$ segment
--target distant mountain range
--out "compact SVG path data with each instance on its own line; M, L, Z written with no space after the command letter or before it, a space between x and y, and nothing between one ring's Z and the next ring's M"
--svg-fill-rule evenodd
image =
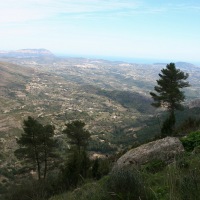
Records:
M189 69L198 67L194 65L194 64L186 62L177 62L175 63L176 67L181 68L183 70L184 69ZM164 67L168 64L170 63L154 63L154 65L163 66Z
M9 51L0 51L0 57L16 57L20 58L29 57L37 57L50 56L54 56L54 54L48 50L46 49L19 49L21 50Z

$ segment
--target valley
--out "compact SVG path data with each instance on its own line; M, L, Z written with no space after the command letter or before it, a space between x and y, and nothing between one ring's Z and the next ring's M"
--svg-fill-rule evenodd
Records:
M1 164L6 162L7 164L15 162L15 158L11 156L9 161L6 157L16 149L16 139L22 132L22 126L23 120L30 116L34 117L43 123L51 123L55 125L56 129L56 136L62 140L62 131L66 123L76 119L84 121L88 130L92 133L92 140L89 149L91 152L108 153L118 152L135 144L149 140L159 134L160 130L160 122L157 115L162 111L154 109L151 105L152 101L149 94L153 89L161 69L165 67L165 64L146 65L120 62L115 62L82 58L59 58L54 56L26 57L23 52L23 56L13 57L1 57L0 68L1 77L0 82L1 90L0 95L0 131L1 147L3 150ZM200 68L190 64L184 63L177 63L177 67L189 74L189 80L191 87L186 89L186 106L193 100L200 98L199 82L200 78Z

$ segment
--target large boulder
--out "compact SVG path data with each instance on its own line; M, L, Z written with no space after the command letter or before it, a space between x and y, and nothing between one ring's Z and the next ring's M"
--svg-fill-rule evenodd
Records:
M150 161L157 159L161 160L167 163L169 163L173 161L176 155L181 153L185 150L182 144L178 138L172 137L167 137L162 139L161 139L151 142L142 145L136 148L130 150L118 159L113 169L119 168L130 167L139 167L144 164L148 163Z

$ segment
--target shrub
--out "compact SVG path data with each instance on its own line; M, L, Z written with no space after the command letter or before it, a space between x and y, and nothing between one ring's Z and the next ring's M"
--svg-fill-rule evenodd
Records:
M5 200L26 200L30 199L37 200L44 200L49 198L53 193L53 189L48 181L41 181L34 180L30 181L26 181L22 183L19 185L13 185L8 191L9 193L5 195Z
M195 119L195 118L190 117L185 120L183 122L179 127L177 131L180 133L182 133L186 134L192 131L194 131L198 130L198 129L200 126L200 121L199 119Z
M195 131L197 132L193 132L188 135L188 136L181 139L183 145L186 151L193 151L195 147L196 147L200 146L200 131Z
M120 199L127 200L134 200L143 199L141 200L153 199L153 195L145 185L145 183L142 177L138 171L134 170L123 169L119 169L114 171L110 174L107 184L107 186L111 196L116 196Z
M78 188L72 191L68 191L68 192L51 198L50 200L110 200L110 198L108 195L107 188L103 186L105 181L105 179L98 182L88 183L84 184L81 188Z

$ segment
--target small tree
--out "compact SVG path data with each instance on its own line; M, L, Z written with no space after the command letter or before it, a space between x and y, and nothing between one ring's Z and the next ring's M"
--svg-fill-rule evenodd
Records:
M81 149L81 148L85 149L88 143L90 136L90 135L89 131L85 130L85 123L81 121L77 120L70 123L66 124L67 127L63 130L63 133L66 134L69 139L69 143L77 147L79 154Z
M155 107L163 107L167 109L169 113L169 118L165 121L161 130L163 134L168 135L170 131L171 133L173 132L176 120L175 119L175 110L183 110L183 107L181 103L185 100L185 96L183 91L179 90L181 89L189 86L189 82L185 81L188 77L189 76L188 74L183 72L179 69L176 69L175 63L171 63L166 66L166 68L161 70L161 73L159 73L160 80L157 80L157 86L153 87L156 92L157 93L149 92L152 97L154 101L152 104Z
M17 138L17 142L19 146L19 148L15 151L15 155L20 159L23 159L27 164L31 164L34 167L36 167L38 174L38 179L42 179L42 171L43 173L43 177L45 180L48 167L48 160L49 158L54 156L53 152L54 150L55 144L55 140L53 139L54 131L54 126L50 125L43 126L43 125L33 118L29 116L27 120L24 120L24 126L23 128L24 132L18 140Z
M85 123L77 120L70 123L66 124L66 128L63 131L64 134L66 134L69 140L69 144L70 144L74 147L71 152L72 153L68 155L68 159L65 166L62 171L62 178L63 182L67 188L72 187L76 187L79 182L88 176L88 172L90 165L90 161L88 156L86 152L86 148L90 137L90 133L83 127L85 127Z

